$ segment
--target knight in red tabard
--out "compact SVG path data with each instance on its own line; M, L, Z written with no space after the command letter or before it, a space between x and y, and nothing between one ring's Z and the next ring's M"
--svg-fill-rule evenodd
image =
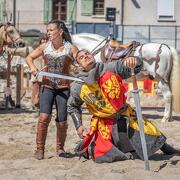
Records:
M99 163L130 159L137 157L143 159L143 154L142 150L136 113L132 107L126 103L125 88L121 80L131 77L131 68L133 68L136 74L142 69L142 60L137 57L129 57L122 60L124 61L116 61L109 63L96 63L93 55L89 52L85 50L79 50L76 56L77 63L84 69L77 76L85 82L73 82L71 86L71 94L68 101L68 111L71 116L78 134L82 140L78 145L75 150L77 154L86 158L91 154L95 162ZM160 149L167 154L172 154L178 151L166 144L166 137L149 121L144 118L145 125L144 130L147 143L148 156L150 156ZM81 107L84 102L87 108L92 116L90 124L90 129L88 134L85 134L85 128L82 124L82 112Z

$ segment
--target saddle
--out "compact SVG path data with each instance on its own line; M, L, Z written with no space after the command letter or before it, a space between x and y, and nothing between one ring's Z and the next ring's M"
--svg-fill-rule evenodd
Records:
M127 44L121 44L119 43L115 40L110 40L104 47L104 58L103 58L106 62L109 61L116 60L130 56L133 56L135 50L137 46L141 45L140 44L139 42L133 41Z

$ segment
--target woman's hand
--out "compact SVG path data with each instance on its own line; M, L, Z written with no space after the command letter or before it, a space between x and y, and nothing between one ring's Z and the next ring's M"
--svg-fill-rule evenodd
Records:
M37 72L38 74L38 69L37 68L33 68L32 67L31 72L33 75L34 76L36 76Z

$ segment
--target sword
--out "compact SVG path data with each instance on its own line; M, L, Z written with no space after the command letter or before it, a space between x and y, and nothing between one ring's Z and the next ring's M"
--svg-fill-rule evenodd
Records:
M141 143L143 152L145 166L145 170L150 170L148 158L147 147L145 136L144 129L144 125L142 115L141 109L140 102L139 92L137 83L136 78L134 71L134 69L131 69L132 76L131 79L132 77L133 86L133 90L131 92L133 93L134 101L136 109L137 119L138 119L138 123L140 134Z
M74 81L83 82L84 82L82 79L70 76L58 74L46 72L44 71L40 71L36 74L36 78L39 76L45 76L55 78L65 79Z

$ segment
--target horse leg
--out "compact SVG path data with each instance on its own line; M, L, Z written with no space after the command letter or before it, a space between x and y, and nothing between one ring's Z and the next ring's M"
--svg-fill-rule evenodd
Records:
M169 86L168 83L160 81L159 80L158 86L162 93L165 103L165 107L163 119L162 118L161 122L168 122L173 121L172 116L172 94Z

